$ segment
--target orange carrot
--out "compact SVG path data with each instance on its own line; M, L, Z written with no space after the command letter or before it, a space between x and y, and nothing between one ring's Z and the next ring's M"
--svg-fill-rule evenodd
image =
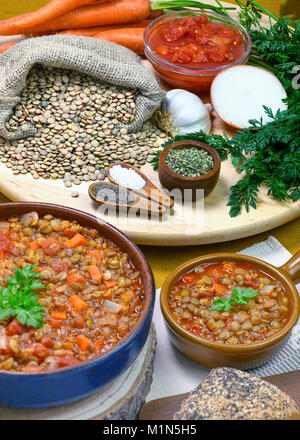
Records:
M0 46L0 54L4 52L10 48L16 45L16 43L14 42L10 42L5 44L4 44Z
M84 278L82 277L77 273L72 273L74 274L69 275L67 279L67 284L78 283L80 283L84 281Z
M156 18L161 17L159 16L163 15L163 10L153 10L155 11L151 11L149 17L152 21L153 20Z
M88 307L88 303L82 299L79 295L73 295L68 299L71 304L73 307L75 311L79 312L83 310Z
M103 31L93 36L95 38L108 41L122 45L135 52L141 55L144 53L143 44L143 38L145 27L143 28L126 28L114 30Z
M102 274L97 266L93 265L89 267L88 271L92 280L96 280L98 281L102 280Z
M55 310L51 312L51 316L53 319L60 320L65 320L67 317L65 312L57 311L56 312Z
M77 344L79 347L81 351L86 351L90 348L91 344L90 340L85 336L81 334L77 336L76 340Z
M42 368L38 367L22 367L21 370L23 372L33 372L31 373L37 372L41 372L42 370Z
M69 228L65 228L63 232L65 236L72 237L76 235L77 233L77 231L73 229Z
M215 283L214 286L214 291L217 293L226 293L227 290L225 286L221 284L217 283Z
M74 29L69 29L57 32L60 35L69 34L81 36L93 36L97 34L98 33L105 31L116 30L127 28L146 28L152 20L143 20L137 22L125 24L120 24L101 26L97 26L88 28Z
M104 337L102 337L98 338L95 342L94 340L94 345L95 351L96 353L100 353L104 348Z
M94 258L100 263L102 260L101 254L101 250L99 249L96 249L88 251L88 255L93 258Z
M103 281L107 289L108 289L115 286L117 283L116 281L112 280L105 280Z
M10 35L26 33L30 32L36 26L42 25L75 9L87 5L92 5L92 6L103 3L109 2L111 0L51 0L48 4L38 10L20 15L0 22L0 35Z
M31 249L35 251L40 248L40 244L39 244L38 240L35 240L31 242L28 245L29 249Z
M188 274L183 277L183 278L185 282L190 283L188 282L193 282L195 279L196 278L195 275L191 274Z
M86 28L95 26L99 26L115 24L128 23L146 19L150 13L150 0L115 0L106 4L102 4L86 6L76 9L44 24L31 29L32 32L42 32L52 30L57 30L77 28Z
M84 236L80 234L77 234L69 240L65 241L64 243L65 247L70 248L74 248L78 246L83 246L87 244L87 241Z

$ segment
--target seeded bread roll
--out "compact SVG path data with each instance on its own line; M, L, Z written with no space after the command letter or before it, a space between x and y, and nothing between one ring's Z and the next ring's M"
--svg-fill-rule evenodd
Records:
M245 372L231 368L218 368L211 371L207 378L184 400L180 408L174 415L174 419L181 420L277 420L298 418L300 409L293 399L280 390L275 386L257 377Z

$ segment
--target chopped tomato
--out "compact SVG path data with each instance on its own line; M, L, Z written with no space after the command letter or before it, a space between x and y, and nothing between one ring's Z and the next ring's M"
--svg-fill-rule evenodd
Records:
M102 337L100 338L98 338L94 343L94 348L96 353L100 353L105 349L104 338Z
M34 345L33 343L32 349L31 351L33 356L37 357L40 361L42 361L47 358L50 354L50 351L41 343L35 343Z
M187 283L193 282L196 278L197 278L195 274L186 274L183 278L183 280Z
M15 246L15 245L8 232L6 231L2 232L1 230L0 235L0 255L3 260L5 259L5 254L11 254L11 252Z
M41 246L45 255L50 256L56 256L61 249L62 247L61 243L57 240L53 238L48 238L44 240L43 240L41 244Z
M76 365L80 363L80 361L71 355L60 356L56 355L58 356L54 356L54 360L57 362L58 366L63 367Z
M197 17L190 15L184 18L171 20L165 23L152 33L150 41L150 46L160 57L169 62L178 64L182 67L209 68L220 66L241 58L244 52L243 37L241 33L236 29L225 24L209 20L205 14L203 14Z
M67 228L63 231L65 236L70 237L74 237L77 233L77 231L73 229L69 228Z
M77 328L81 329L85 327L85 322L83 318L81 317L76 317L78 318L74 318L71 322L71 324L73 328Z
M60 272L67 271L70 265L69 261L65 260L53 260L48 263L48 266L56 272L58 273Z
M30 328L25 325L21 324L17 319L13 319L9 325L7 326L6 331L7 335L11 336L16 335L20 335L23 333L27 332L29 329Z
M40 244L39 244L38 240L34 240L36 241L33 241L28 244L28 248L35 251L39 249L40 248Z
M45 347L49 348L53 347L54 343L54 342L51 338L50 336L46 335L44 335L41 340L41 345L42 343Z
M250 287L254 289L258 289L260 283L258 282L260 281L254 280L244 280L244 285L248 287Z

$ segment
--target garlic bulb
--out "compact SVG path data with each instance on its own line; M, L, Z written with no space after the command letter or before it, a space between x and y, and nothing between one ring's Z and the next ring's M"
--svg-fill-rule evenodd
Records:
M179 89L173 89L166 93L165 99L163 101L161 107L161 111L158 117L160 127L173 135L176 134L184 135L189 133L202 131L208 134L211 128L211 123L209 111L207 105L205 105L197 95L187 91Z

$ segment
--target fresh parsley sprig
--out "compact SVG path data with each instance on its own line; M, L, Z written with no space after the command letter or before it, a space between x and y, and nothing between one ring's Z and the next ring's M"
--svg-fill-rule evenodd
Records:
M232 296L225 300L221 299L221 298L214 301L212 305L209 310L223 311L227 312L231 310L233 304L247 304L249 299L253 298L259 295L259 291L251 288L245 288L237 287L232 290Z
M14 268L15 276L11 276L6 279L6 288L0 287L0 321L10 317L16 317L19 322L28 326L36 327L42 327L44 319L43 313L45 309L42 305L38 303L39 296L33 291L37 289L43 289L45 286L37 279L43 276L35 270L37 265L26 265L22 268Z

